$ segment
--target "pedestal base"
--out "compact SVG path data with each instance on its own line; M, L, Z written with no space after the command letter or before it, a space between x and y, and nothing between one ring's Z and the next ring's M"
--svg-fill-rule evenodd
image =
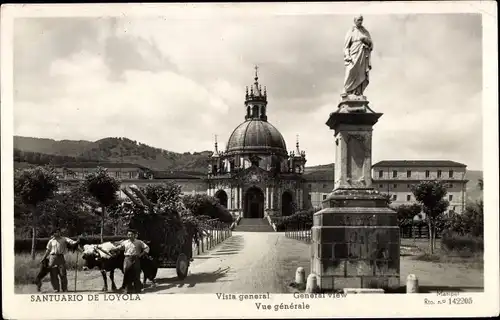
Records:
M329 195L323 204L324 209L314 214L312 233L311 262L311 272L317 275L319 288L323 291L327 291L348 288L366 288L395 289L400 287L400 243L396 212L389 208L385 197L373 189L337 189Z

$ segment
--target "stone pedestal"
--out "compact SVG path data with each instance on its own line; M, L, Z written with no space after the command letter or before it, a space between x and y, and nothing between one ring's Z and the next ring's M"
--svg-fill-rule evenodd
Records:
M336 156L335 189L323 202L323 209L314 214L312 233L311 260L311 272L317 275L318 285L321 291L327 291L348 288L369 288L394 289L400 287L400 257L399 253L400 243L396 212L388 207L387 199L371 187L371 147L372 127L382 115L369 109L368 103L364 97L353 99L348 97L341 102L337 111L331 114L327 124L335 132L336 146Z

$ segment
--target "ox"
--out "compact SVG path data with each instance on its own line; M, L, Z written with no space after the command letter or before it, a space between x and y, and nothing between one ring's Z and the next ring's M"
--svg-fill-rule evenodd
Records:
M107 272L109 272L109 277L111 281L112 291L118 291L114 281L114 272L116 268L123 272L124 262L124 255L123 251L114 254L110 253L116 248L115 244L108 242L100 244L86 244L80 249L83 252L82 256L84 263L83 270L90 270L96 268L100 269L104 282L103 291L108 291L107 276ZM142 257L140 261L141 269L144 274L144 286L148 278L151 281L153 286L156 286L155 279L158 268L155 261L149 256L145 257ZM122 284L120 290L124 290L124 284Z

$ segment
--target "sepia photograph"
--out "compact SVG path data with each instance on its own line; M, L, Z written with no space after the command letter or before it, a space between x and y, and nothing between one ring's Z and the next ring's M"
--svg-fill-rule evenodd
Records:
M497 16L495 2L456 2L344 3L290 3L11 5L2 6L2 277L4 317L17 319L126 318L286 318L430 316L495 316L499 313L498 176Z

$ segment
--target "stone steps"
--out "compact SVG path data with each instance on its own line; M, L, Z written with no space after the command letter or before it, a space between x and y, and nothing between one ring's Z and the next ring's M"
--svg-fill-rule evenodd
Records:
M242 218L239 223L235 228L234 231L239 232L274 232L274 229L270 226L268 221L267 219L259 218Z

